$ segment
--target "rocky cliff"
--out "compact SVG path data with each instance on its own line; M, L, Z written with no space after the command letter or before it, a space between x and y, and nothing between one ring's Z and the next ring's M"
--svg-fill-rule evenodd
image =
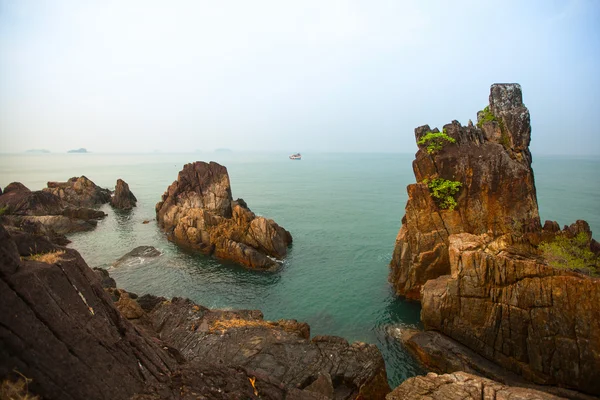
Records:
M485 235L473 235L464 233L449 236L450 274L427 282L423 287L422 318L425 329L436 330L449 336L487 358L535 383L568 387L596 395L600 395L600 383L597 378L600 365L600 280L566 270L555 269L534 258L527 258L513 252L505 236L495 239Z
M291 320L264 321L259 310L233 311L211 310L184 299L166 299L148 295L140 296L117 289L105 270L92 271L75 250L55 247L36 257L21 257L12 237L0 226L0 378L6 383L24 376L30 379L28 391L45 399L195 399L200 397L206 399L365 399L382 400L389 391L383 359L376 346L362 343L350 344L340 337L309 337L309 325ZM40 237L33 235L28 240L37 241Z
M444 126L443 133L426 125L414 130L419 149L413 162L413 168L417 182L407 187L409 197L391 261L390 281L398 294L413 299L419 299L422 285L427 281L449 273L448 238L451 234L463 233L500 235L512 231L517 227L524 232L540 230L540 224L533 173L531 167L531 155L528 148L531 133L529 112L522 102L521 86L515 84L494 84L491 89L488 110L480 113L478 126L462 126L456 121ZM437 179L460 183L459 191L455 196L456 206L452 209L430 195L429 185ZM431 133L446 134L451 140L431 138ZM433 145L437 141L442 142L437 151Z
M579 221L561 231L556 222L548 221L541 228L529 149L530 133L529 114L522 102L521 87L515 84L494 84L491 89L489 106L479 113L477 126L463 127L456 121L444 127L443 132L432 131L426 126L415 129L419 148L413 166L417 182L408 187L409 198L391 265L390 279L398 294L422 301L421 317L425 328L455 339L456 345L444 340L421 337L412 341L412 346L421 359L435 364L442 373L463 365L485 375L507 375L485 362L468 360L470 351L531 382L543 385L556 385L593 395L600 395L600 384L596 378L600 363L600 279L590 276L597 270L599 247L585 221ZM575 238L580 242L576 247L560 249L558 256L549 256L541 243L562 243ZM439 356L449 349L453 359L449 361ZM569 250L585 258L568 258ZM561 259L562 269L557 266L552 257Z
M293 242L290 233L273 221L254 214L241 199L233 201L228 173L226 168L216 163L195 162L184 166L176 181L171 184L156 207L158 225L167 233L169 239L184 247L223 259L230 260L250 268L265 270L276 270L279 266L278 261L287 255L287 247Z

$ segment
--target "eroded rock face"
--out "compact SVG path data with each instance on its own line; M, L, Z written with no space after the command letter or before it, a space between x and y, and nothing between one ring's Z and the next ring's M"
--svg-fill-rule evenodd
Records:
M490 107L497 120L483 123L481 128L474 126L463 127L456 121L444 126L448 136L455 139L455 143L445 143L442 149L432 154L427 153L426 145L420 145L412 166L417 182L407 187L409 197L391 262L390 281L398 294L413 299L419 299L421 287L426 281L449 273L448 237L453 234L465 232L475 234L489 233L495 236L518 230L523 233L536 232L541 229L529 149L530 133L529 112L522 102L521 87L517 84L496 84L491 87ZM457 205L454 210L442 209L432 198L424 179L440 178L460 182L462 186L456 198ZM416 141L420 139L431 130L427 125L415 129Z
M0 292L2 296L0 303L0 377L8 377L15 368L33 381L29 385L30 392L51 399L126 399L135 393L166 382L171 371L175 370L176 364L151 338L141 333L119 314L102 288L97 277L75 250L63 248L64 254L59 262L53 264L31 261L21 261L16 246L4 228L0 225Z
M560 385L596 395L600 395L600 382L597 378L600 365L600 280L569 271L555 269L533 259L512 253L506 237L492 239L488 236L463 233L449 236L449 259L452 273L427 282L423 287L422 320L426 329L442 332L487 358L535 383Z
M265 321L261 312L257 310L240 310L234 311L212 310L199 306L188 300L174 298L171 302L159 303L149 315L158 336L177 349L189 361L202 361L217 365L240 366L249 371L255 371L281 382L285 385L325 395L333 393L333 398L348 399L362 398L369 399L383 398L389 391L382 355L375 345L357 342L350 345L344 338L328 336L318 336L310 340L310 329L308 325L294 320Z
M292 242L291 234L272 220L255 215L241 199L233 202L228 174L226 168L216 163L195 162L184 166L176 181L171 184L156 207L158 225L167 233L169 239L184 247L224 259L230 260L250 268L265 270L276 270L280 265L275 259L282 259L287 253L287 248Z
M124 181L122 179L118 179L116 185L114 194L110 201L111 205L115 208L123 210L130 210L134 207L136 207L137 199L130 190L128 184Z
M406 399L417 400L421 399L434 400L505 400L513 399L517 400L558 400L564 398L531 389L506 386L492 380L461 372L439 375L431 372L425 376L419 376L408 379L386 396L386 400L402 400Z
M48 187L42 190L51 193L71 204L81 207L92 207L107 203L111 200L111 195L110 190L101 188L84 176L71 178L66 182L47 182Z
M196 399L199 395L207 399L240 399L259 398L276 400L291 399L347 399L382 400L389 391L382 357L375 346L358 343L350 345L342 338L316 337L309 341L309 325L291 320L272 322L264 321L259 311L224 311L210 310L186 300L176 299L170 300L148 295L141 297L117 288L105 270L92 271L74 249L60 248L64 253L50 263L21 260L17 247L7 231L0 225L0 375L0 379L14 380L22 374L31 380L28 386L29 393L45 399L153 399ZM33 242L40 237L31 234ZM127 315L119 313L115 305ZM183 349L184 343L192 346ZM184 350L185 358L178 349Z

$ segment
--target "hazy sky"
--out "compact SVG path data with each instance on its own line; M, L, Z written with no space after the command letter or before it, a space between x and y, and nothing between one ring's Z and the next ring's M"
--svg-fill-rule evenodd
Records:
M534 154L600 155L600 0L421 1L247 0L234 1L32 0L0 0L0 152L17 152L40 147L57 152L82 147L94 152L175 152L223 148L285 152L336 151L415 152L413 128L427 123L439 127L455 118L464 124L487 104L490 84L497 82L520 82L533 121L532 150Z

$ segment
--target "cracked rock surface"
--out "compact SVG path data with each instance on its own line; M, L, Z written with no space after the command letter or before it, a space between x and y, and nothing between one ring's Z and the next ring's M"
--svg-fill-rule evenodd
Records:
M223 259L232 261L252 269L275 271L280 267L279 260L286 256L288 247L292 242L291 234L272 220L254 214L242 199L233 202L227 168L217 163L195 162L184 166L183 170L179 172L178 179L170 185L156 206L157 221L161 229L166 232L169 239L181 246Z

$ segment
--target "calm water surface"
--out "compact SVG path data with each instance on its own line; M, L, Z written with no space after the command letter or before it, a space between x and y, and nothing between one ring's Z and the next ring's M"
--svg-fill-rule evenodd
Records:
M70 235L71 246L80 251L90 266L109 267L116 259L138 245L153 245L165 254L151 263L111 270L119 286L133 292L190 298L200 304L214 308L240 308L261 309L267 319L290 318L309 322L312 335L330 334L377 344L384 354L391 384L396 385L406 378L423 372L401 347L386 335L386 326L395 325L419 326L419 305L396 299L387 281L388 266L407 200L406 185L415 181L411 166L413 154L306 154L301 161L290 161L286 154L226 153L197 153L170 155L115 155L91 154L0 155L0 183L2 187L13 181L20 181L33 190L44 188L49 180L64 181L73 176L85 175L99 185L113 189L117 178L124 179L138 199L138 207L130 214L115 212L108 205L101 208L110 215L98 224L96 231ZM197 160L220 162L228 168L234 198L242 197L254 212L272 218L292 233L294 243L281 271L274 274L252 272L199 255L186 253L167 241L154 222L142 225L142 220L155 218L154 206L185 164ZM585 158L539 157L533 156L541 219L555 219L562 225L585 218L595 232L600 232L600 185L599 174L600 160Z

